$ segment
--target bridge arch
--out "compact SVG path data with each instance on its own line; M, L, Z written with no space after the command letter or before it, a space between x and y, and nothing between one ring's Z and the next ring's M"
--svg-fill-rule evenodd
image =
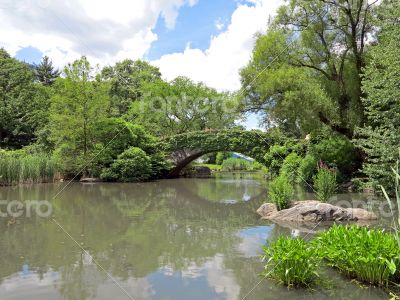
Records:
M174 165L170 172L168 177L178 177L182 169L192 161L208 153L223 151L238 152L253 158L257 161L263 163L263 157L266 152L272 145L283 142L283 139L258 130L251 130L251 131L232 129L224 130L210 130L189 132L168 137L162 140L160 147L169 154L169 156Z

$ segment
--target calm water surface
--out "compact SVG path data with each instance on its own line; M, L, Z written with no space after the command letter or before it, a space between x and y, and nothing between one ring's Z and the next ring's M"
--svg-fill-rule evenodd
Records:
M379 288L362 287L343 278L333 270L324 271L325 284L314 291L287 289L259 276L263 269L260 259L260 247L282 235L310 235L296 229L275 225L259 219L255 211L265 199L265 182L253 176L237 174L207 179L181 179L135 184L87 184L73 183L54 199L53 198L66 183L18 187L0 188L0 200L49 200L53 208L53 219L34 216L17 218L15 223L8 218L0 218L0 299L46 300L63 299L136 299L241 299L248 294L247 299L389 299L389 295ZM306 198L311 195L299 191L298 198ZM348 199L349 195L343 195L343 199Z

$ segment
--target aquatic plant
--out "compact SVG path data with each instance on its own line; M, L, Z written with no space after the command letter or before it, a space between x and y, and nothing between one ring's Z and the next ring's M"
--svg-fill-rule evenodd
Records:
M271 201L276 204L278 210L286 209L289 206L291 198L293 194L293 188L289 181L287 177L283 175L280 175L272 181L271 182L268 187L268 196Z
M337 187L336 178L336 174L334 170L331 170L321 162L320 165L318 172L314 178L314 187L316 190L317 197L320 201L325 202L326 202L330 199L329 198L333 196L335 192Z
M11 185L23 183L29 183L48 182L53 181L57 168L55 163L48 157L44 155L33 155L19 156L5 155L0 158L0 185Z
M267 262L265 266L265 270L264 275L275 279L287 286L309 286L318 278L317 267L321 260L316 253L316 249L301 238L280 237L277 241L263 247L263 260Z
M396 275L399 271L400 263L399 250L397 242L393 235L377 229L371 229L354 225L349 226L337 225L333 225L330 229L318 236L313 242L314 245L318 250L319 255L326 260L329 265L338 269L345 274L358 280L372 284L381 285L387 285Z

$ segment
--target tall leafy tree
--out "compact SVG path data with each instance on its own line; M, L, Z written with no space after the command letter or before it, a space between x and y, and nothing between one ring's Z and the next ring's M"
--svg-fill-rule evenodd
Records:
M127 59L115 64L115 66L109 67L105 67L102 71L101 75L104 80L110 82L110 95L112 98L111 109L112 109L111 113L116 116L121 116L127 113L131 104L142 96L142 88L145 83L155 82L161 79L161 74L158 68L151 65L147 61L138 60L134 61L130 59Z
M0 50L0 147L19 148L32 142L35 138L35 131L42 121L36 116L48 108L44 104L46 100L34 84L34 74L25 63L19 61L11 57L2 47Z
M393 175L390 169L399 157L400 141L400 70L398 62L400 57L400 1L385 0L382 4L379 14L379 18L378 27L380 28L378 36L377 44L373 46L370 52L371 57L371 61L366 68L363 83L363 90L367 96L363 98L363 102L366 108L366 115L368 119L368 126L360 129L358 143L367 155L367 160L364 165L363 171L372 179L374 184L382 184L388 188L393 188L394 183L392 179Z
M365 121L363 108L361 101L361 77L365 63L365 52L367 39L372 30L372 25L371 21L375 6L371 1L363 0L320 0L316 1L302 0L290 0L287 5L281 6L275 19L266 35L259 36L253 54L253 58L247 67L241 73L245 96L249 107L254 110L264 110L283 119L301 103L308 107L313 107L309 103L328 100L328 104L312 110L313 119L350 138L353 136L354 127L361 124ZM308 84L303 87L317 91L315 95L298 95L304 82ZM274 76L274 70L288 71L288 75ZM281 102L285 102L285 110L276 111L275 108L280 107ZM286 79L294 84L285 86L280 83ZM321 88L326 95L321 96ZM300 126L296 121L293 125ZM298 77L294 76L297 71ZM312 117L308 116L302 120Z
M50 139L55 146L55 153L63 164L66 172L75 172L87 164L94 148L94 139L96 128L96 124L106 116L107 109L109 105L109 99L106 86L100 82L96 81L91 67L86 57L82 58L65 67L64 72L65 78L59 78L54 85L55 93L51 100L49 130L50 128Z
M166 82L161 79L155 82L147 84L143 86L143 96L140 101L133 102L129 116L137 122L156 135L168 135L197 130L224 128L230 127L234 125L234 121L237 116L234 104L230 95L218 92L214 89L208 87L202 83L196 83L185 77L178 77L170 82Z
M37 80L43 84L46 85L50 85L58 78L60 74L59 70L53 67L53 62L48 58L50 57L44 56L39 64L34 67Z

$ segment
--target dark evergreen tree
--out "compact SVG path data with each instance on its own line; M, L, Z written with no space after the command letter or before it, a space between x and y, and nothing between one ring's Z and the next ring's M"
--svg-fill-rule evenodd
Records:
M378 39L377 44L370 50L371 60L365 71L365 76L363 82L363 90L368 96L363 99L365 107L369 125L359 130L359 136L358 143L367 155L367 160L364 164L363 170L372 180L374 184L382 184L388 189L394 189L393 174L390 168L394 166L396 161L399 157L400 139L400 69L398 64L400 56L400 2L392 0L383 1L381 6Z
M51 60L46 56L45 55L39 65L35 66L35 71L36 77L38 81L45 85L51 85L60 74L59 70L54 68Z

